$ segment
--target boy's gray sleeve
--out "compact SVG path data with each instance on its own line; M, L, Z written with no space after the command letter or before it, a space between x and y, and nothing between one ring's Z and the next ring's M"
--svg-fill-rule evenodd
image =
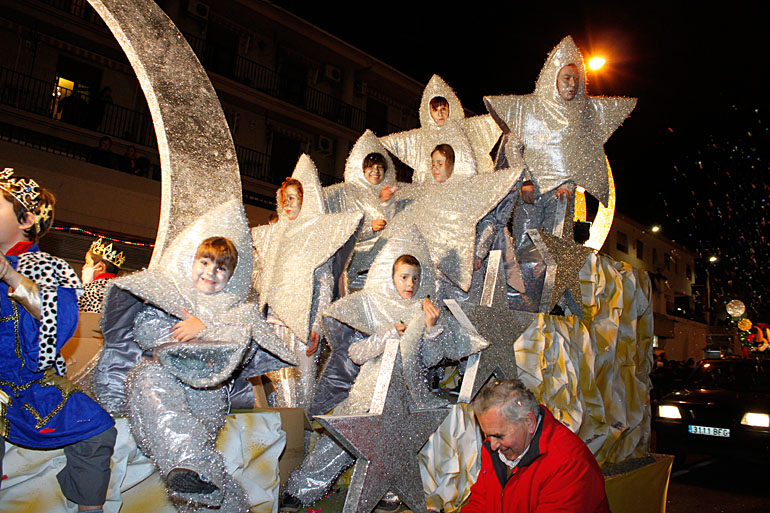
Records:
M321 312L325 311L332 301L333 290L334 286L334 279L332 269L331 262L327 261L314 272L314 291L316 295L313 299L313 307L311 313L311 330L319 334L323 334Z
M477 225L477 230L475 257L483 260L487 256L495 239L495 227L494 211L483 218Z
M170 341L170 331L179 319L168 314L157 308L147 305L146 304L134 320L134 325L133 329L134 337L138 345L144 350L151 350L161 344Z
M392 326L390 328L383 329L368 337L357 331L354 336L354 342L350 345L349 352L349 356L352 361L358 365L362 365L368 361L379 356L384 352L385 346L388 340L399 337L396 327Z

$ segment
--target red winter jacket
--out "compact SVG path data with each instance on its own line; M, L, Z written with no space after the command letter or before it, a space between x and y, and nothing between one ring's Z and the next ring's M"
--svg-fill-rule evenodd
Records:
M557 420L546 408L541 405L542 421L535 434L528 451L510 477L506 480L507 468L499 458L498 453L491 451L488 439L483 445L481 470L477 481L473 486L468 504L462 509L462 513L548 513L553 512L586 513L610 513L605 491L603 475L594 457L583 441Z

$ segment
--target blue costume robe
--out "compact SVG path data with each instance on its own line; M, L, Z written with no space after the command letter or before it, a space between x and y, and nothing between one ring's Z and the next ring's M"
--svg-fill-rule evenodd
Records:
M41 365L40 344L40 322L9 296L7 283L0 281L0 389L7 395L6 404L0 404L0 432L12 444L39 449L54 448L72 444L103 432L114 424L110 415L95 402L60 375L57 365ZM55 344L57 353L75 331L78 321L77 294L74 288L47 285L56 281L52 276L68 264L45 253L38 253L33 261L36 272L43 277L35 280L49 302L54 295L56 310ZM16 270L21 259L24 268L25 257L40 250L33 244L23 256L6 256ZM20 272L29 277L34 272L19 268ZM67 266L69 273L74 274Z

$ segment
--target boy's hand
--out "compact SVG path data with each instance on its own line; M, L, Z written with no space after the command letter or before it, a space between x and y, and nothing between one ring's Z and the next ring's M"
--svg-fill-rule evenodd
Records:
M397 185L386 185L382 187L379 196L381 202L389 201L392 197L397 189Z
M402 323L395 323L394 326L395 327L397 331L399 336L402 336L407 326L408 325L406 325Z
M482 264L482 259L475 257L474 260L473 265L473 269L474 271L478 271L481 268Z
M379 231L385 228L386 224L387 224L385 220L383 219L376 219L371 222L372 230L375 232Z
M534 185L530 182L531 183L526 183L522 185L521 190L521 195L524 202L528 204L534 204Z
M310 344L306 351L306 356L310 357L317 351L320 342L321 336L316 331L311 331L310 336Z
M184 315L185 319L176 323L171 330L171 338L172 338L180 342L186 342L195 339L206 327L200 319L190 314L184 309L182 309L182 314Z
M560 188L555 192L555 197L560 200L563 198L567 200L569 200L571 196L570 192L568 189L564 188Z
M8 285L10 289L17 289L21 281L21 276L12 266L6 258L4 253L0 251L0 280L4 281Z
M432 329L435 325L440 315L439 309L433 304L429 298L425 298L422 304L423 309L426 315L425 320L425 325L428 330Z

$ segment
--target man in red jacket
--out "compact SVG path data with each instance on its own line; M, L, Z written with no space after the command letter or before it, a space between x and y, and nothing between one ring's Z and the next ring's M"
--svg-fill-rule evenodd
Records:
M473 404L476 417L487 438L483 443L481 471L473 487L468 504L462 509L463 513L563 512L578 513L610 513L602 473L594 457L582 440L561 423L544 407L538 404L533 394L517 378L490 382L484 387Z

